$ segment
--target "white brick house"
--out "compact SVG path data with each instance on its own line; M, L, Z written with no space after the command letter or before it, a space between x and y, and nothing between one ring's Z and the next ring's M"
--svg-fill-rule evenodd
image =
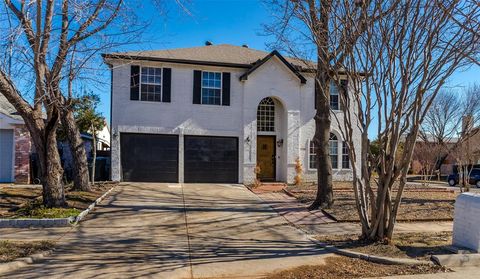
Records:
M261 170L258 176L261 180L292 183L295 175L295 162L298 157L303 165L305 181L314 181L317 177L311 161L316 156L310 142L314 134L314 74L301 61L283 57L276 51L270 53L232 45L209 45L201 47L166 50L107 54L103 55L112 72L111 120L112 138L111 145L112 167L112 179L128 181L252 183L255 178L254 166L259 165ZM337 122L332 118L331 155L334 161L334 180L351 180L352 173ZM332 97L333 107L338 107L338 98ZM341 120L342 111L332 111ZM344 92L335 88L332 92Z

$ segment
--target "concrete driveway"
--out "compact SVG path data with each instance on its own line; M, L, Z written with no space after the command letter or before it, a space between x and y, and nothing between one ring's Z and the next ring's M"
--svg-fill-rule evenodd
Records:
M30 265L6 276L10 278L95 278L125 278L140 277L163 278L244 278L260 277L267 273L306 264L321 264L328 254L307 240L302 232L287 224L285 219L276 213L242 185L197 184L123 183L118 187L109 200L92 213L89 219L63 237L51 258L40 263Z

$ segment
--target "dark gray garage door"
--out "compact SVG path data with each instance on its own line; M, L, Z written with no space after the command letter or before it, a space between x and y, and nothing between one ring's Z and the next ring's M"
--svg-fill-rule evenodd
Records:
M178 136L172 135L135 134L125 133L121 133L121 158L123 178L124 181L149 182L178 182Z
M185 136L184 177L186 183L238 183L238 138L228 137L189 136Z

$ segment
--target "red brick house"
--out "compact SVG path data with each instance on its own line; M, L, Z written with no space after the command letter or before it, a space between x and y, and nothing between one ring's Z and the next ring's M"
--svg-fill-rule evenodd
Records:
M21 117L17 114L15 109L5 98L1 93L0 95L0 183L14 183L21 184L30 183L30 155L32 151L32 145L28 131Z

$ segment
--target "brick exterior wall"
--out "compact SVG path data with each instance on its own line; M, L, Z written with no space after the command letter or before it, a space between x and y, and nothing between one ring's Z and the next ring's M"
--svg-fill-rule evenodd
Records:
M15 168L14 173L15 183L20 184L28 184L30 181L30 155L32 146L30 137L29 133L27 129L24 125L16 125L14 133L15 155Z

